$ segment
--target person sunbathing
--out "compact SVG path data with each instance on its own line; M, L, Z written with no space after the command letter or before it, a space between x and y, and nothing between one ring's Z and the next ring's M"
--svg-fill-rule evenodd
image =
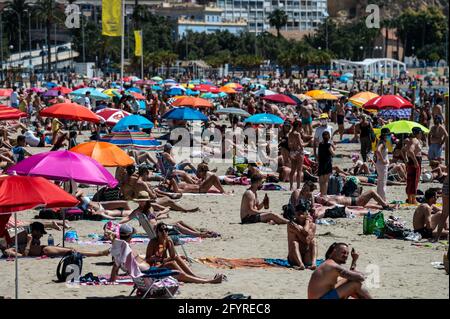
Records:
M177 280L188 283L220 283L227 278L222 274L216 274L213 279L208 279L197 276L192 271L183 259L176 253L173 242L168 235L169 228L163 223L159 223L156 227L156 231L157 237L150 241L147 247L145 261L151 266L155 266L159 268L169 268L178 271L180 275L174 276Z
M163 186L168 190L175 193L207 193L211 190L216 190L220 193L229 195L235 191L228 192L223 188L220 179L215 175L210 175L198 184L192 184L184 182L178 182L173 178L169 179Z
M100 220L105 219L112 220L117 218L121 218L130 214L131 210L127 202L125 201L118 201L98 202L92 201L89 197L85 196L84 191L78 190L75 196L80 202L80 207L85 213L85 219L92 220Z
M295 207L295 212L292 221L287 225L288 239L288 255L287 259L291 265L293 265L296 269L303 270L307 268L312 270L316 268L316 260L317 242L315 236L316 226L312 218L308 213L307 201L303 201Z
M389 204L380 197L380 195L373 190L369 190L357 197L348 197L339 195L315 196L315 202L322 205L327 206L333 206L337 204L347 206L358 206L365 207L372 199L376 201L378 205L380 205L382 209L387 210L393 210L398 205L393 204Z
M139 165L144 164L152 164L157 167L158 166L158 162L157 161L149 152L133 150L129 150L128 153L129 156L134 159L135 163Z
M268 212L260 211L263 207L267 209L269 208L268 198L263 201L259 204L257 197L257 191L262 189L263 183L263 177L260 175L254 175L251 179L251 184L250 188L245 191L242 197L241 204L240 212L241 220L242 224L248 224L261 222L265 223L276 224L285 224L289 223L289 220L284 218L281 216L272 212Z
M425 203L420 204L416 209L413 216L413 224L414 232L420 233L423 238L427 239L431 239L436 236L436 229L443 215L442 208L436 206L437 198L437 192L433 189L428 189L425 193L424 197ZM446 238L449 234L448 227L448 219L447 219L443 230L440 236L440 239Z
M138 198L133 201L138 202L138 207L128 216L124 217L118 224L123 224L128 222L135 218L140 214L144 214L147 218L151 226L155 229L155 228L159 219L168 218L167 212L155 212L150 201L146 198ZM215 232L203 229L199 230L187 224L182 221L177 221L168 226L171 233L170 235L187 235L195 237L208 238L212 238L220 236Z
M43 224L39 222L35 222L30 225L30 233L27 234L26 242L19 242L18 245L20 247L13 247L9 248L4 251L5 255L12 257L25 257L30 256L37 257L45 255L51 257L63 256L69 252L77 252L87 257L96 257L105 256L109 255L109 249L101 251L95 252L82 251L77 249L71 248L66 248L54 246L49 246L41 245L40 240L44 234L48 234L47 233Z
M161 165L164 167L159 167L161 172L171 172L171 174L181 178L184 182L188 183L193 184L194 182L192 178L184 169L188 166L191 170L195 171L195 167L193 167L191 163L187 161L177 164L176 160L172 154L172 150L173 146L167 142L164 146L164 151L160 154L161 158Z
M346 299L350 297L358 299L370 299L372 298L368 291L362 286L365 279L364 274L356 270L356 262L359 256L353 248L351 252L352 261L350 271L342 266L346 263L349 253L349 248L347 244L343 243L333 243L326 252L325 256L326 260L313 272L308 285L308 299Z

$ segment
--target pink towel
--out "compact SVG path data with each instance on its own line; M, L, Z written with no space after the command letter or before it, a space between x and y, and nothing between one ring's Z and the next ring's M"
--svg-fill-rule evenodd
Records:
M112 243L111 252L111 256L114 257L114 260L117 266L120 266L121 269L125 271L133 278L139 277L143 275L139 268L132 251L128 243L122 240L117 239Z

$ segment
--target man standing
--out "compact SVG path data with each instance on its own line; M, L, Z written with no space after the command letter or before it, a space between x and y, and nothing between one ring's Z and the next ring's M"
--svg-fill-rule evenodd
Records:
M17 87L14 86L13 89L13 91L10 97L10 99L11 107L18 108L19 104L19 95L17 91Z
M308 102L307 98L303 103L300 113L301 117L302 125L304 127L306 135L312 135L312 117L313 109L312 105Z
M417 204L416 197L417 189L421 174L422 155L422 151L420 141L423 131L418 127L414 127L412 130L412 136L409 140L405 147L405 151L407 159L407 184L406 188L407 198L407 204Z
M90 95L90 91L86 91L84 99L84 105L87 109L92 110Z
M442 152L442 148L445 142L448 137L448 133L445 128L442 124L444 119L439 115L434 115L434 124L430 130L428 137L429 148L428 153L428 158L431 162L431 160L440 160Z
M330 134L330 136L333 136L333 127L328 125L328 120L329 118L327 113L323 113L319 116L320 126L316 128L314 136L313 147L313 153L316 158L317 158L317 148L319 144L323 142L323 132L328 131Z
M334 243L329 248L325 255L326 260L315 270L310 279L308 287L308 299L346 299L350 296L357 299L370 299L372 298L366 289L363 288L362 285L365 279L363 273L356 271L356 262L359 256L353 248L351 253L352 263L349 271L342 266L346 263L349 253L349 248L347 244L343 243ZM345 278L338 281L339 277Z

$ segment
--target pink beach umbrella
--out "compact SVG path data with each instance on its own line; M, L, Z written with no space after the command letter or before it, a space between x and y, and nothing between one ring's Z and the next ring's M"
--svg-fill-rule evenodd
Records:
M85 184L96 185L107 185L110 187L114 187L119 183L101 164L89 157L81 154L64 150L39 153L23 160L17 164L11 167L7 171L8 174L26 175L33 176L40 176L51 180L62 181L72 181Z

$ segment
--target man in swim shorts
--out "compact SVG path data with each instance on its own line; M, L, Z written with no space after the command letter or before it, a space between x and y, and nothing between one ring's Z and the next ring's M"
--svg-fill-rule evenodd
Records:
M413 225L414 231L421 234L422 238L427 239L432 239L434 234L435 237L437 232L433 231L437 228L443 214L442 208L435 206L437 200L437 192L433 189L428 189L425 193L424 197L425 203L420 204L416 209L413 216ZM444 222L444 226L441 232L440 237L445 239L448 235L448 221Z
M358 299L370 299L372 298L366 289L362 287L364 280L364 274L356 270L356 262L359 256L353 248L351 252L352 262L350 269L348 270L342 266L346 263L349 253L349 246L345 243L333 243L326 252L325 256L326 260L314 271L310 279L308 287L308 299L346 299L350 297Z

